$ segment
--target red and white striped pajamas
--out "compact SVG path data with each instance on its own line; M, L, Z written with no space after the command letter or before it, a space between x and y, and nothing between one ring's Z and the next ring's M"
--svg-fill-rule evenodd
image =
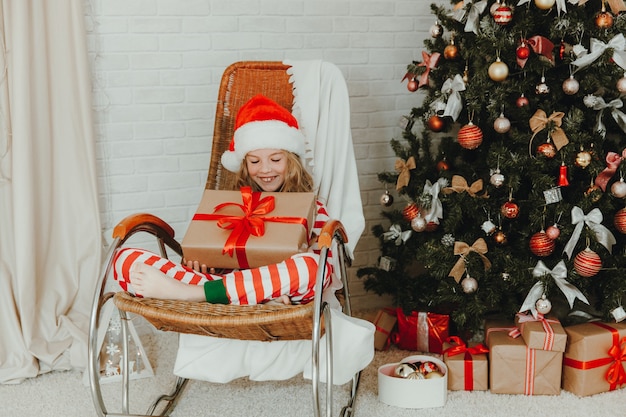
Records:
M312 300L314 296L314 289L319 261L319 253L316 242L311 248L311 252L297 254L277 264L242 270L237 270L221 275L203 273L171 261L149 251L132 248L122 248L116 253L113 268L114 278L124 291L134 292L130 280L130 268L136 261L155 267L167 275L184 283L192 285L204 285L206 281L222 280L226 290L226 294L231 304L259 304L286 294L290 297L293 303L305 303ZM323 204L318 201L317 214L313 228L313 233L318 236L321 229L329 217ZM324 289L330 282L330 264L324 279Z

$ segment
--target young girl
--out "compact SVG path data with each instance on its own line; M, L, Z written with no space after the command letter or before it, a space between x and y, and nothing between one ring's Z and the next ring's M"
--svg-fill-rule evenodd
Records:
M123 289L145 297L230 304L256 304L274 300L283 303L305 303L312 300L319 258L314 241L309 252L297 254L278 264L245 270L236 270L223 275L216 275L205 265L200 265L196 262L188 262L186 266L174 263L148 251L131 248L121 249L116 255L114 263L114 277ZM236 118L234 135L229 148L221 157L223 167L238 174L238 187L249 186L255 191L274 192L310 192L313 188L313 181L309 173L304 169L301 159L305 151L305 140L293 115L284 108L266 97L258 94L242 106ZM323 204L318 201L316 219L313 228L313 241L329 217ZM330 268L324 279L324 289L330 282Z

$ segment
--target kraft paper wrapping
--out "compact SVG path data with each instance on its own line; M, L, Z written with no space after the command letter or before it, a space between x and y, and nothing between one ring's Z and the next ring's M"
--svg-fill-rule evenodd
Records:
M548 395L559 395L561 387L561 377L563 352L549 351L528 348L521 337L512 338L507 331L489 331L490 328L499 328L501 325L492 325L486 324L487 344L490 350L489 357L489 367L490 389L492 393L503 394ZM511 322L507 327L515 328Z
M198 261L211 267L228 269L251 268L278 263L297 253L308 251L309 238L316 213L316 202L314 193L264 193L260 197L272 196L275 200L275 209L261 217L284 218L298 218L305 219L308 229L299 224L264 221L265 230L263 236L249 236L243 246L239 245L237 251L231 256L222 252L232 230L220 228L215 220L192 220L181 244L185 259ZM237 191L205 190L195 216L210 214L234 216L243 216L243 212L239 207L233 206L224 207L216 212L215 207L223 203L231 203L242 204L242 193ZM241 263L237 254L244 250L247 265Z
M520 324L520 315L515 318L516 326L520 329L521 335L528 347L535 349L564 352L567 344L567 335L562 325L557 319L550 317L546 317L546 321L545 325L549 327L547 332L542 321L522 321Z
M610 367L620 366L624 368L625 362L617 363L608 351L617 343L620 347L616 353L620 356L625 343L623 339L626 335L626 323L598 323L592 322L566 327L565 330L569 338L568 346L565 352L563 371L563 389L579 396L586 396L621 388L620 384L615 383L611 384L607 379L607 373Z
M477 354L463 353L451 356L445 352L444 357L444 361L448 368L448 390L468 390L468 378L471 378L471 390L480 391L484 391L489 389L488 384L489 371L488 362L488 353L479 353ZM466 373L469 367L466 361L471 361L471 375ZM444 343L444 352L452 346L450 343ZM471 343L469 347L474 347Z
M390 344L390 335L397 321L395 310L392 308L383 308L378 311L372 322L375 326L376 329L374 337L374 346L376 350L386 350Z

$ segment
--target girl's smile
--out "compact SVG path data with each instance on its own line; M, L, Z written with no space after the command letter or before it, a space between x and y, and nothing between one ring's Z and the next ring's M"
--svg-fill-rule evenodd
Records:
M285 180L285 174L287 167L287 159L284 151L273 149L262 149L249 152L246 156L245 161L249 175L262 191L273 192L280 190Z

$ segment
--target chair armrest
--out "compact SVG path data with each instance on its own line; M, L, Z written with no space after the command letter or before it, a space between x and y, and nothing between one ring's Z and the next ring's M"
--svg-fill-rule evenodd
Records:
M145 227L154 226L162 230L169 238L173 239L175 234L174 229L170 226L165 221L154 215L146 213L136 213L128 216L119 222L115 227L112 234L114 238L119 238L123 240L130 236L136 229L140 229Z
M317 241L320 249L325 247L330 249L331 247L332 241L335 235L339 235L343 243L349 242L344 228L342 224L339 220L330 220L326 222L321 231Z

